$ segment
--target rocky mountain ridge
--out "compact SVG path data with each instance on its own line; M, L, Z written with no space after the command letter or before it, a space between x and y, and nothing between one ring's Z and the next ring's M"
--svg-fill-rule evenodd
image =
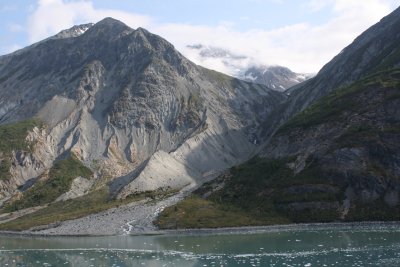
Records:
M161 214L157 223L161 228L170 228L178 225L183 228L210 227L310 222L355 221L371 220L380 221L400 219L400 180L400 117L399 108L400 76L400 37L397 29L400 25L400 7L360 36L322 69L315 77L289 90L290 98L272 113L264 132L264 137L269 137L260 153L256 157L245 163L231 169L214 181L207 183L185 200L167 209ZM201 207L203 212L193 212ZM220 219L219 214L224 214L224 220Z
M29 181L41 180L57 161L72 155L93 171L87 192L107 185L112 196L123 198L133 193L167 187L178 188L207 178L207 173L217 172L249 158L255 151L260 141L257 130L264 116L287 97L264 86L249 83L197 66L186 59L167 41L141 28L134 30L111 18L107 18L94 25L76 26L32 46L0 58L0 123L9 126L35 117L44 124L29 128L29 138L34 145L32 151L14 150L3 156L2 162L11 162L10 169L4 168L4 179L0 179L0 194L2 198L13 196L18 188ZM160 164L169 170L160 169Z
M175 227L182 218L190 221L189 227L196 227L196 223L212 222L212 227L227 226L218 224L221 216L234 225L251 225L313 221L398 219L399 199L399 124L398 103L400 47L397 29L400 24L399 8L365 32L322 69L317 76L282 93L261 85L240 80L196 65L185 58L163 39L141 28L134 30L118 21L108 18L83 31L73 29L64 33L62 38L50 38L10 55L0 57L0 134L19 146L0 143L0 187L3 209L1 229L71 229L72 222L55 225L59 221L74 219L121 205L133 205L138 213L135 201L145 198L158 200L180 192L175 198L159 202L171 205L199 185L206 184L177 206L164 210L157 224L162 227ZM165 206L146 208L155 217ZM79 222L90 223L89 216ZM66 204L62 214L58 206ZM191 211L200 211L201 218ZM113 213L106 212L108 220Z

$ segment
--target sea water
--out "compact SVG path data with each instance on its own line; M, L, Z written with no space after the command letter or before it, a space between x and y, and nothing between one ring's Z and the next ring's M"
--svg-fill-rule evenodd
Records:
M346 225L298 226L268 228L260 230L244 229L237 231L171 233L162 235L144 236L67 237L54 237L0 236L0 266L155 266L219 266L371 266L400 266L400 224L374 224Z

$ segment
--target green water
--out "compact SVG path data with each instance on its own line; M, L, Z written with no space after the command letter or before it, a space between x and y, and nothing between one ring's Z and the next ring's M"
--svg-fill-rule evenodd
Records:
M28 237L0 236L0 266L186 266L326 266L400 266L400 224L385 224L384 225L338 226L323 226L303 227L288 229L275 229L261 232L257 231L244 231L240 233L175 235L143 236L83 237Z

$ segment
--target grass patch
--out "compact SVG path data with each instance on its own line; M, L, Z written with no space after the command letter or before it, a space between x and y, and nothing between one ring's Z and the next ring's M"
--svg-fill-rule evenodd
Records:
M35 127L42 127L43 123L38 119L33 118L28 120L23 121L12 124L0 125L0 151L7 154L17 150L28 151L32 150L31 143L25 140L29 131L30 131Z
M10 177L10 172L9 172L12 165L11 162L10 156L8 155L4 156L6 157L3 156L3 158L0 163L0 180L8 180Z
M216 71L203 68L203 70L207 76L214 80L219 84L221 85L226 84L230 84L235 78L232 77L222 73Z
M26 215L6 223L0 224L0 230L8 230L19 231L28 229L32 227L44 225L70 219L82 217L86 215L104 210L111 206L106 205L108 197L107 189L103 188L100 190L94 191L85 196L74 199L54 203L49 205L49 206L31 214Z
M203 199L196 195L192 195L176 205L169 207L164 210L156 221L156 225L162 229L194 228L208 228L229 227L240 226L261 225L283 223L287 221L274 217L270 220L264 220L255 217L241 209L231 205L223 205L209 200Z
M79 176L86 178L90 178L92 175L92 171L81 163L75 156L72 155L67 158L56 162L49 172L49 177L47 180L38 182L34 186L23 193L22 198L6 205L3 211L10 212L30 207L43 205L51 202L70 189L73 179Z
M8 230L19 231L26 230L31 228L50 224L68 220L80 218L91 214L98 213L105 210L129 203L149 198L156 199L165 198L177 192L174 190L161 190L151 191L135 194L130 196L125 199L117 200L119 199L110 199L108 187L103 187L94 191L93 191L86 195L73 199L52 203L47 207L28 215L23 216L12 221L0 224L0 230Z
M41 127L44 125L39 119L33 118L31 119L11 124L0 125L0 153L1 157L0 166L0 180L5 180L10 178L9 170L11 166L11 159L13 151L32 151L34 144L26 140L29 131L30 131L35 127Z

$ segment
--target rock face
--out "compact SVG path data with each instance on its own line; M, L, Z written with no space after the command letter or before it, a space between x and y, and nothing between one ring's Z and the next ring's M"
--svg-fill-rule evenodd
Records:
M400 68L378 73L323 98L314 105L287 122L276 133L260 156L270 159L285 159L293 174L293 181L289 183L286 190L297 187L298 191L291 192L292 196L306 194L307 192L322 193L320 198L312 201L324 202L336 206L333 210L340 211L339 216L330 219L361 220L372 220L399 219L400 201L399 195L400 189L400 113L397 108L400 104L399 94L400 86ZM287 208L297 211L307 209L308 201L304 200L299 202L285 204ZM334 188L337 192L328 201L324 199L329 192L325 190L314 191L315 186L322 186ZM317 210L327 210L332 208L322 206L312 209ZM318 220L317 215L314 220Z
M18 161L18 150L11 159L10 179L0 179L0 198L12 195L18 187L29 181L33 181L51 167L54 161L72 153L95 172L93 179L84 184L96 187L108 184L113 196L125 197L134 191L153 190L163 186L182 187L191 182L206 179L209 171L219 171L244 161L253 155L261 141L257 130L263 118L287 97L264 86L249 83L197 66L185 58L167 41L141 28L135 30L114 19L107 18L94 25L90 24L77 26L61 32L55 36L11 54L0 57L0 124L11 124L36 117L45 124L30 131L29 136L35 144L33 152L24 151L26 160ZM167 169L167 173L160 173L160 163ZM69 192L69 196L81 195L81 192Z
M398 96L400 85L400 34L397 29L400 25L400 8L369 29L347 47L321 70L317 76L290 90L289 100L272 116L279 121L277 125L284 123L273 135L260 156L271 160L284 159L293 173L293 181L289 183L289 188L300 183L304 188L293 195L305 194L318 184L333 186L340 192L330 199L332 205L336 205L335 211L340 210L341 217L335 219L360 220L375 219L373 220L399 219L400 200L398 195L400 188L399 178L400 174L400 114L397 108L400 104ZM306 203L297 203L290 207L291 211L306 209ZM305 110L293 117L296 112ZM325 197L322 193L320 201ZM322 207L318 210L329 209Z

